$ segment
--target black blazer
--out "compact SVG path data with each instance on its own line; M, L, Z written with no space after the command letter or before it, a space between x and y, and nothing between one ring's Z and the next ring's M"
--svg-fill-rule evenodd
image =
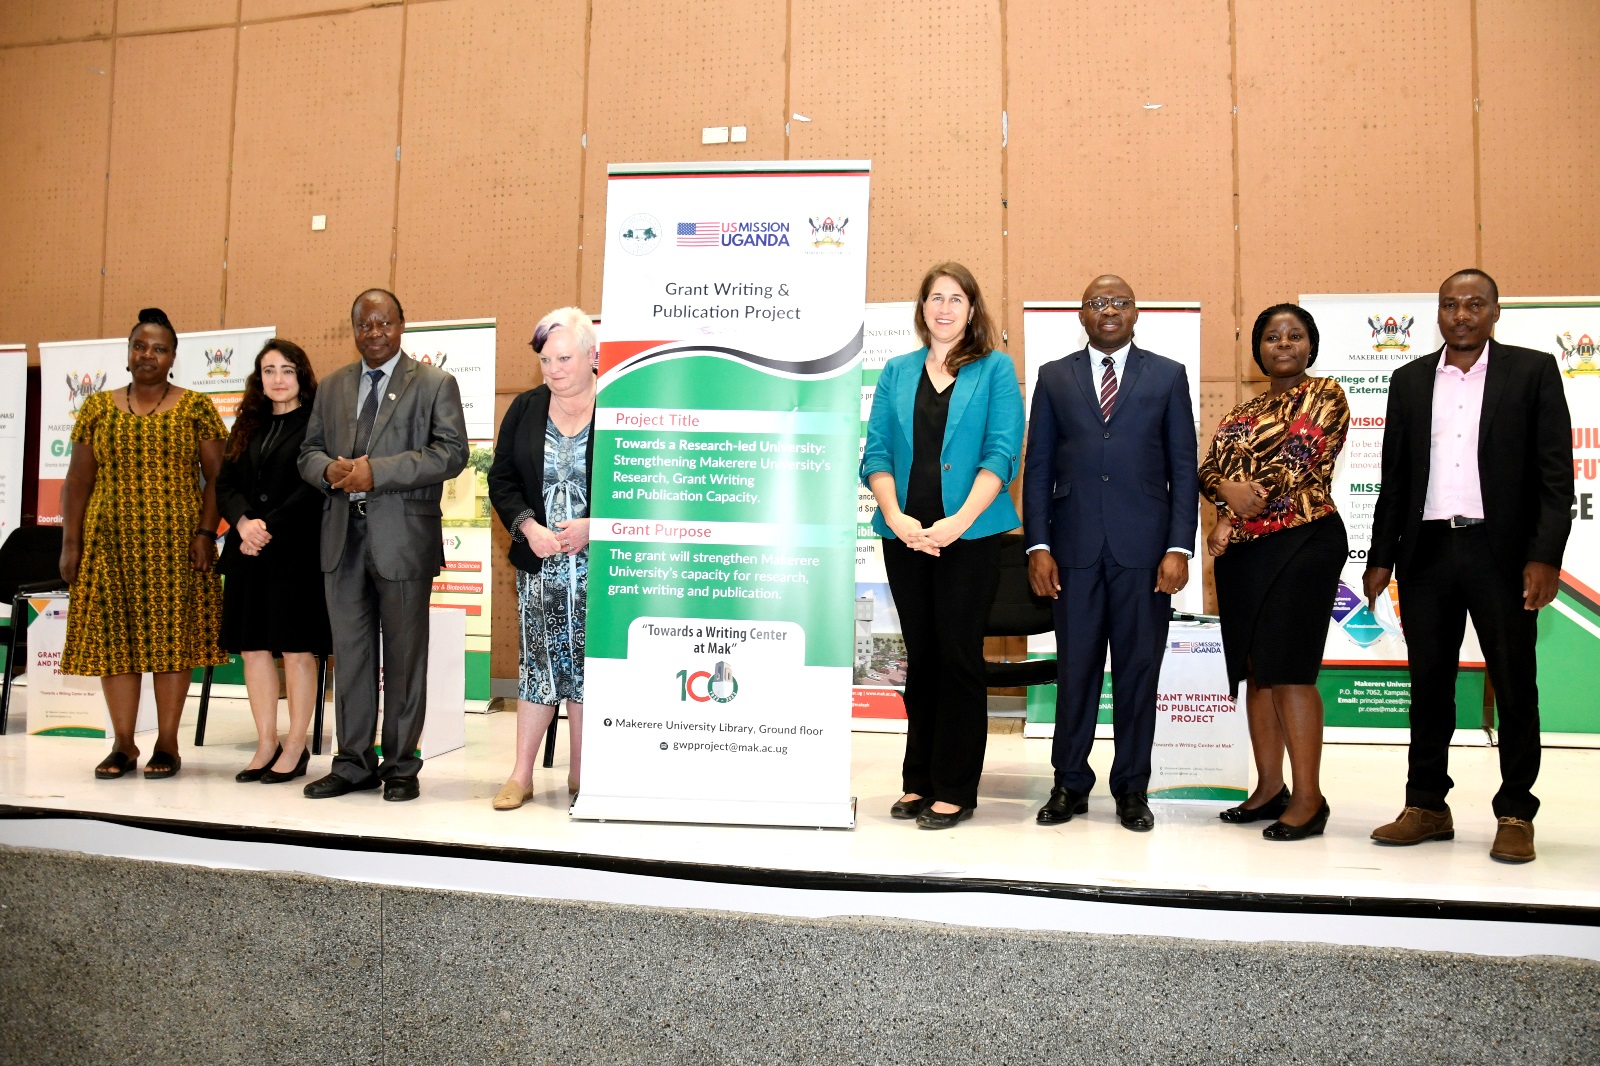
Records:
M307 403L284 417L269 447L265 446L270 425L261 425L252 436L244 454L235 460L224 460L217 481L217 501L220 512L232 527L247 517L265 521L274 538L258 556L248 557L240 553L238 535L230 530L218 565L219 573L236 573L240 565L271 560L283 564L298 562L303 554L315 565L320 542L322 495L302 479L296 465L312 409Z
M1546 353L1491 341L1480 422L1478 452L1479 477L1493 561L1503 569L1519 571L1531 560L1559 567L1570 530L1574 487L1570 416L1555 359ZM1430 444L1435 375L1444 348L1401 365L1391 376L1383 441L1382 482L1375 511L1367 566L1398 570L1402 578L1411 563L1421 525L1430 471Z
M518 516L529 510L540 525L547 525L542 489L544 474L544 441L552 397L548 386L541 385L517 396L512 402L500 426L495 446L494 459L487 476L490 501L505 528L514 535ZM538 573L543 562L524 541L513 538L508 557L515 567L530 573ZM586 451L586 484L592 487L594 439L592 416Z

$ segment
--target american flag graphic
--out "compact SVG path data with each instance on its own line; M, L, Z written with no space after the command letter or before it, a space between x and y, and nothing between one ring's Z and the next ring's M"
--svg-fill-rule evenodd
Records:
M678 222L677 227L677 247L708 247L720 245L720 225L716 222Z

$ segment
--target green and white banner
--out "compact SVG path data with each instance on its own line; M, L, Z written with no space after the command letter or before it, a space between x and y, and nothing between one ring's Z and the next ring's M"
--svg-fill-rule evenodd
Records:
M870 163L612 164L608 182L600 389L596 413L587 630L584 780L571 814L579 818L846 827L855 824L849 777L858 461Z
M1315 374L1337 378L1345 389L1351 409L1351 427L1334 479L1334 495L1349 532L1350 556L1335 605L1320 682L1330 727L1408 727L1410 688L1396 586L1369 612L1360 591L1374 508L1381 483L1381 453L1389 376L1396 366L1440 348L1436 294L1301 295L1300 302L1315 315L1322 338ZM1575 485L1572 532L1565 552L1558 600L1540 614L1538 645L1541 723L1544 734L1600 734L1600 706L1592 695L1600 683L1600 528L1600 363L1593 338L1600 337L1600 297L1501 297L1502 314L1494 335L1501 342L1549 352L1561 369L1572 420ZM1457 685L1458 729L1477 733L1484 693L1482 652L1469 619Z
M1600 334L1600 297L1503 298L1502 314L1494 336L1503 342L1552 353L1561 370L1571 419L1575 490L1572 528L1563 559L1558 598L1539 617L1538 655L1541 725L1544 733L1592 734L1600 734L1600 582L1600 354L1595 351Z

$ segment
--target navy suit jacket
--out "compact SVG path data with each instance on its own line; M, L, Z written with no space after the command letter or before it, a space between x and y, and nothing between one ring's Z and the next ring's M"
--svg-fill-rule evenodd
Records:
M1116 404L1108 421L1100 417L1098 353L1085 349L1041 366L1034 392L1025 457L1023 495L1026 545L1048 544L1058 566L1081 568L1095 565L1107 543L1115 563L1126 568L1156 568L1168 548L1193 546L1198 520L1197 434L1185 368L1180 363L1133 346L1129 350Z

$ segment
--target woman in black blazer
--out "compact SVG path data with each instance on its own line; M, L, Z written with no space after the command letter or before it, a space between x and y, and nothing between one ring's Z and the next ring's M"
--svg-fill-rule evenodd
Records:
M243 658L247 691L258 734L257 749L246 769L235 775L239 782L277 783L305 775L308 761L307 735L314 708L317 683L317 656L330 654L331 639L319 558L322 499L299 475L296 465L316 390L316 379L305 351L291 341L270 339L258 355L227 442L217 485L218 507L230 526L219 565L224 581L220 643ZM274 658L283 658L290 719L289 730L280 744L277 731L278 679Z
M592 469L596 337L592 321L576 307L552 311L537 325L531 345L539 358L545 383L515 398L501 424L487 481L491 503L512 540L509 558L515 566L521 638L516 758L512 773L493 800L495 810L515 809L532 796L532 775L539 744L563 699L567 704L570 742L569 795L579 788L584 674L584 633L588 563L590 473Z

